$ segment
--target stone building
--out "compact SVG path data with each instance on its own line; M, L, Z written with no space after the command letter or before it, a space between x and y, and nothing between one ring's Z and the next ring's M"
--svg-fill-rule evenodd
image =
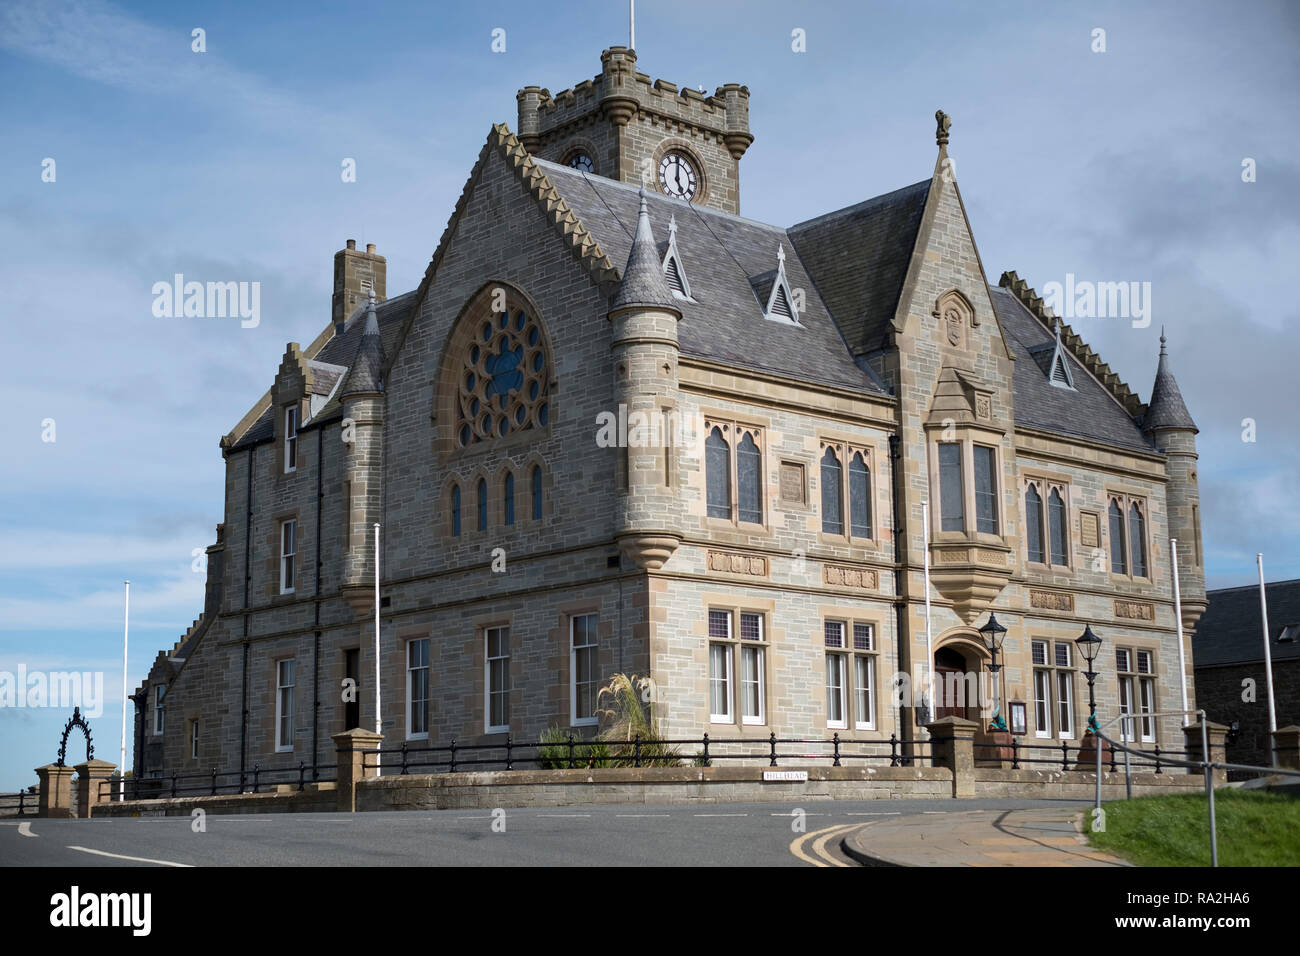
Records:
M1267 767L1271 761L1268 708L1268 690L1264 656L1263 622L1257 585L1208 591L1208 606L1194 639L1196 696L1210 719L1229 727L1226 743L1228 761ZM1300 580L1273 582L1266 585L1276 727L1283 728L1300 726ZM1297 755L1284 756L1280 763L1296 766Z
M1105 639L1096 692L1102 712L1177 708L1180 680L1168 538L1188 542L1178 555L1187 639L1205 605L1196 485L1195 431L1162 351L1151 405L1141 400L1013 271L988 281L947 155L949 118L939 113L935 169L916 183L787 228L741 217L740 162L750 144L747 87L725 84L710 96L637 73L634 51L610 47L598 76L557 94L532 86L518 92L518 133L493 126L418 288L388 297L384 257L349 243L335 258L331 321L307 347L289 342L270 388L220 443L227 470L224 518L209 554L204 615L169 653L161 653L137 697L140 772L332 763L331 734L374 721L374 524L380 524L381 686L385 745L532 739L549 726L595 732L598 688L614 672L653 676L669 736L919 738L924 712L892 694L894 675L926 670L925 551L929 549L933 662L945 676L987 673L990 656L976 630L993 610L1008 628L995 693L1029 744L1080 740L1087 718L1087 691L1073 643L1088 623ZM938 714L987 714L991 687L964 701L944 691ZM1165 747L1182 744L1177 722L1147 722L1142 735ZM929 542L923 537L922 502L932 503Z

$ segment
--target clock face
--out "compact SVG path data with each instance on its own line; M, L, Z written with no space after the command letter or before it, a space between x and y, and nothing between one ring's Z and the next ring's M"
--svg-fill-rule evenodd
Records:
M680 152L670 152L664 156L659 165L659 181L664 192L671 196L689 201L695 197L698 189L698 178L691 160Z
M594 163L590 156L584 152L579 151L571 155L568 161L568 165L573 168L581 170L585 172L594 172Z

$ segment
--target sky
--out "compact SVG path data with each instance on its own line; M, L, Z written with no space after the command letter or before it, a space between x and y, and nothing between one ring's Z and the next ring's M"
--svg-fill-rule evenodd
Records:
M271 383L288 341L310 343L329 320L333 254L351 237L387 256L389 295L416 287L493 122L517 126L515 90L535 83L556 92L598 74L601 49L628 41L624 2L332 3L28 2L0 8L0 283L9 290L0 306L0 672L68 670L102 675L103 695L91 720L97 756L118 763L122 674L123 580L131 579L130 690L201 612L204 576L195 559L223 517L223 464L217 444ZM1072 319L1072 325L1143 399L1149 399L1162 325L1181 390L1198 425L1204 548L1210 588L1251 583L1261 551L1269 581L1300 577L1300 431L1294 410L1300 186L1297 108L1300 5L1268 2L1179 3L679 2L642 0L637 12L638 69L682 86L748 85L755 142L741 162L743 215L787 226L929 177L935 161L934 110L952 115L950 153L989 280L1012 268L1035 289L1067 278L1151 283L1151 325L1136 329L1128 319ZM0 707L0 792L33 782L32 768L52 762L70 707ZM191 279L261 283L260 320L156 317L153 286L179 273ZM355 161L355 183L340 176L346 159ZM69 762L84 754L74 737Z

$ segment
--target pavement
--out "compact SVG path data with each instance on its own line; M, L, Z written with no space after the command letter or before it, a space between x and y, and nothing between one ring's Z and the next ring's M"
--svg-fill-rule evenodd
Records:
M1023 809L986 809L895 817L867 823L842 834L841 848L847 856L866 866L1024 866L1028 867L1129 866L1127 862L1089 846L1082 829L1084 813L1076 806Z

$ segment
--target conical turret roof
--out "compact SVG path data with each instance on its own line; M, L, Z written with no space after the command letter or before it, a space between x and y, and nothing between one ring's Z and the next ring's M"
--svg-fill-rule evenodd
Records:
M640 192L640 206L636 231L619 287L614 295L611 311L642 307L665 308L680 315L680 310L676 303L664 274L661 261L651 227L644 187Z
M384 354L376 311L376 300L372 286L370 293L365 323L357 353L340 393L341 398L357 395L383 393L382 371L384 363Z
M1151 398L1143 425L1144 431L1150 432L1157 429L1172 428L1198 430L1186 407L1178 385L1171 370L1166 345L1166 338L1162 328L1158 366Z

